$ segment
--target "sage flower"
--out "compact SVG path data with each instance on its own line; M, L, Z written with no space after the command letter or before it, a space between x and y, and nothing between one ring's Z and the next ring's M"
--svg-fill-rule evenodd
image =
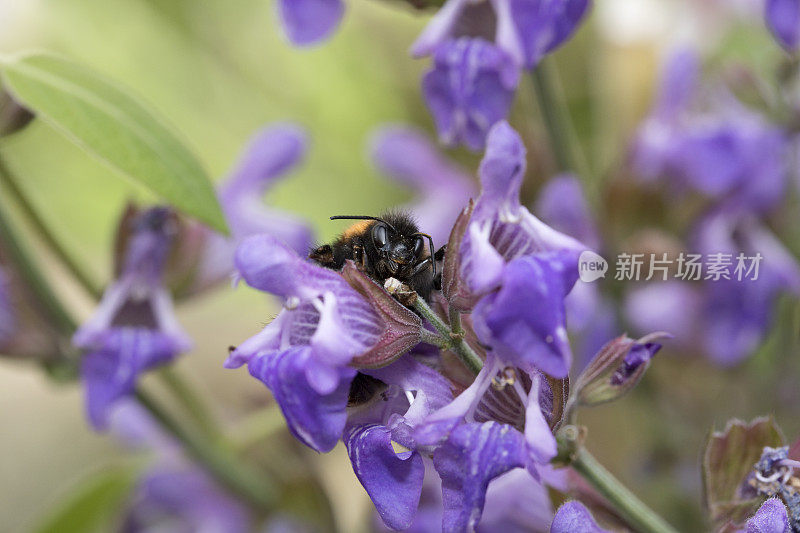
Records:
M164 266L171 248L175 230L175 219L172 210L162 207L155 207L142 212L133 219L119 271L119 277L108 286L94 315L77 330L73 338L73 343L87 352L82 361L82 376L85 384L88 419L96 429L105 429L108 424L108 413L113 404L132 393L141 373L172 361L176 355L187 350L192 342L177 321L171 297L163 283Z

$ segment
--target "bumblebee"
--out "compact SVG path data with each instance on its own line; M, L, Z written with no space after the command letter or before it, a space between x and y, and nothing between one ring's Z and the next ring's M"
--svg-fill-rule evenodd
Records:
M421 232L410 215L403 213L388 213L381 217L344 215L332 216L330 220L358 220L331 244L321 245L310 252L309 258L322 266L336 270L342 270L346 260L353 260L366 275L384 286L390 277L398 280L427 301L433 289L441 285L437 273L436 262L443 258L444 248L435 253L432 236ZM348 407L355 407L366 404L385 391L387 386L381 381L359 372L351 383L348 398Z
M352 260L371 278L383 286L389 278L393 278L404 284L424 299L428 300L433 289L439 282L436 270L436 261L441 259L443 248L434 254L433 237L420 231L413 219L407 213L390 213L381 217L350 215L331 216L330 220L358 220L331 244L321 245L310 252L309 258L321 265L330 269L339 270L344 266L346 260Z

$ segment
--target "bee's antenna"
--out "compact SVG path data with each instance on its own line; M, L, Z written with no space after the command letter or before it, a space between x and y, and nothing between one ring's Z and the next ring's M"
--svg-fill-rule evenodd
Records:
M429 242L430 256L432 265L433 275L434 279L436 276L436 261L434 255L434 246L432 237L428 234L418 232L412 235L421 236L427 238Z
M393 226L384 220L378 217L371 216L365 215L338 215L329 217L331 221L332 220L346 219L351 220L373 220L378 221L383 223L387 226L395 233L398 233Z

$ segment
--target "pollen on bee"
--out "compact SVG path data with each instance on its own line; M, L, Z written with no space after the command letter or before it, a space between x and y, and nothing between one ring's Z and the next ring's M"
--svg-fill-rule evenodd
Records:
M363 234L375 221L369 220L365 220L353 224L343 232L342 237L344 239L348 239L354 236Z
M390 277L384 283L384 287L389 294L394 294L399 291L403 288L404 284L396 278Z

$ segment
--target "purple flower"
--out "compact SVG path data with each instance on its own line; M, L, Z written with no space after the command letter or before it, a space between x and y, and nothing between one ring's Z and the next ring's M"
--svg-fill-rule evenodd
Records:
M790 292L796 295L800 294L800 265L774 236L754 219L733 211L718 211L707 216L699 223L695 238L696 249L705 255L720 253L732 254L731 279L708 280L704 284L703 296L705 303L702 314L705 319L702 332L705 351L711 359L720 364L729 365L737 363L753 352L761 343L771 324L775 302L780 294ZM752 271L748 277L743 269L742 280L738 279L736 272L739 254L746 254L746 258L761 256L758 272ZM744 263L748 268L753 261Z
M510 426L491 421L480 424L467 424L461 425L452 431L448 439L434 452L434 465L442 480L442 489L444 509L442 531L472 531L480 520L489 483L493 479L516 467L524 467L527 461L522 435Z
M566 377L572 360L566 336L563 301L577 279L577 255L586 248L579 242L551 228L535 217L519 203L519 192L525 172L525 149L517 133L506 122L500 122L490 132L486 151L480 169L482 191L475 205L464 240L459 247L460 274L476 302L473 317L479 338L485 344L497 349L500 356L512 364L527 370L538 368L556 377Z
M767 26L780 45L790 52L797 51L800 46L800 0L766 0L765 11L765 17Z
M476 191L476 187L467 173L441 154L433 143L422 133L414 129L397 126L390 126L379 130L373 137L371 145L372 158L377 166L391 178L413 189L416 194L413 202L401 208L414 214L420 227L424 231L432 236L435 243L440 244L446 243L451 229L461 210Z
M702 218L695 229L692 249L707 258L720 253L730 262L725 275L730 279L704 279L709 275L705 269L701 274L702 282L674 281L666 283L654 283L630 292L626 297L625 314L638 333L659 329L671 332L682 347L701 351L717 364L728 366L737 364L751 354L761 345L772 323L774 307L778 297L783 293L800 294L800 265L774 236L751 215L745 212L720 208Z
M185 459L179 445L162 431L151 417L136 403L123 401L115 408L111 417L111 431L127 445L156 454L156 462L148 468L138 481L124 512L120 530L124 532L135 532L156 530L183 531L222 531L234 533L252 531L252 519L244 506L218 486L202 471Z
M571 363L571 353L565 327L565 312L564 300L577 279L577 262L573 253L560 251L521 257L513 260L504 267L499 290L483 297L474 308L472 318L476 332L481 340L492 348L505 363L530 371L539 369L555 377L567 377Z
M483 368L470 386L450 403L429 415L415 429L413 435L417 445L435 446L434 464L443 481L445 508L443 523L445 530L463 530L480 521L487 486L491 480L514 468L524 467L537 476L537 465L547 464L556 454L556 443L548 422L553 401L552 393L542 374L537 372L530 374L508 367L490 353Z
M426 56L436 52L444 42L462 37L480 37L495 42L496 46L509 55L519 67L534 68L544 56L555 49L572 35L585 15L589 4L588 0L487 0L475 2L468 0L448 0L433 18L412 47L412 54L416 57Z
M746 533L790 533L793 531L789 524L787 511L785 505L777 498L770 498L763 503L754 516L747 520L746 529Z
M699 61L692 52L684 51L673 56L666 67L661 91L651 114L641 126L636 138L633 153L633 164L644 179L669 178L678 189L689 188L738 208L744 207L757 211L768 210L782 200L786 182L787 139L779 129L770 125L760 116L744 108L728 91L721 87L707 88L699 86Z
M414 519L422 490L425 468L413 434L413 428L432 412L448 404L452 399L449 382L435 370L419 362L410 354L383 368L362 371L386 386L379 399L348 410L348 427L344 439L354 471L375 505L384 523L392 529L407 529ZM402 448L395 450L395 443Z
M74 345L87 350L82 363L82 374L86 388L88 418L96 429L107 428L109 408L120 399L133 393L139 374L149 369L165 364L190 347L190 340L178 323L175 316L171 297L162 283L164 266L171 248L176 223L172 211L161 206L143 211L132 220L131 237L127 239L118 278L106 290L95 314L77 330L73 338Z
M330 451L341 436L346 420L345 410L350 382L357 372L348 363L378 342L384 324L367 301L346 282L340 274L304 260L285 244L269 234L246 238L238 248L235 262L240 274L250 286L281 297L285 308L263 331L245 342L232 352L225 364L226 368L236 368L247 363L252 375L263 382L271 389L285 416L291 430L299 440L319 451Z
M308 46L316 44L330 37L339 25L344 12L344 3L340 0L278 0L278 11L283 27L290 42L297 46Z
M552 523L550 529L550 533L605 533L608 531L601 528L596 522L587 508L581 503L577 501L569 501L561 506L558 510Z
M295 215L265 206L263 202L263 194L287 174L304 156L307 143L306 135L301 128L292 124L279 124L261 130L254 135L236 167L218 188L218 196L231 231L231 237L226 237L208 230L204 249L198 263L197 271L192 280L193 291L200 290L228 278L233 272L233 259L237 243L246 237L263 233L271 234L284 242L298 253L306 254L312 243L312 233L307 224Z
M474 151L483 148L487 133L493 124L506 117L512 101L519 76L518 70L511 57L502 50L483 40L462 38L444 43L435 50L433 67L422 79L422 90L427 104L433 115L441 141L448 145L464 144Z

